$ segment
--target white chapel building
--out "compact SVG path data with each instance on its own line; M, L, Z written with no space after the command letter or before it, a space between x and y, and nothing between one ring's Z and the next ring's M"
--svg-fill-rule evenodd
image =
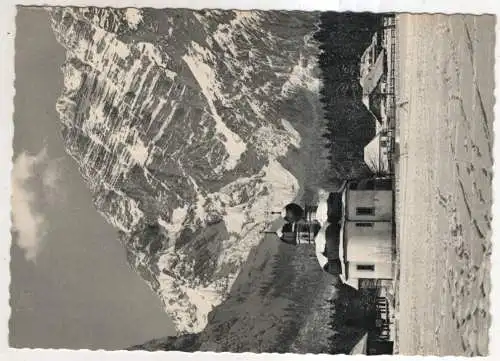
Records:
M342 214L338 216L341 226L339 237L338 255L342 269L340 277L343 282L357 289L359 288L359 281L365 279L374 280L393 279L393 203L392 182L390 178L374 178L360 181L347 182L342 191ZM324 253L325 246L329 246L325 231L328 226L328 217L322 214L328 208L327 199L323 195L318 206L318 219L321 219L322 227L315 240L316 255L321 267L330 262Z

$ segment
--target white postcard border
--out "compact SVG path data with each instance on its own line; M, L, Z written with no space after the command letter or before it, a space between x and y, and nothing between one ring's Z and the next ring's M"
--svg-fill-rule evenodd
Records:
M2 147L0 154L1 173L0 194L1 199L0 226L3 240L0 244L0 261L2 269L0 273L0 287L3 291L0 306L0 318L3 325L0 341L0 359L17 360L63 360L67 358L73 360L131 360L136 357L151 360L219 360L285 360L289 361L308 360L328 360L335 356L337 360L347 359L352 360L353 356L251 354L157 352L153 353L141 351L80 351L58 350L19 350L9 349L7 341L10 312L8 291L10 280L9 270L10 228L10 174L12 167L12 142L14 127L12 123L14 87L14 63L15 5L71 5L82 6L87 5L125 7L141 6L160 8L164 7L244 9L271 9L361 11L385 12L390 11L404 12L471 13L475 14L488 13L499 14L500 0L455 1L451 0L418 1L362 0L358 1L282 0L265 1L261 0L193 0L189 1L177 0L148 0L144 1L118 0L81 0L61 1L20 0L16 2L5 0L0 4L0 51L2 58L0 69L1 103L0 143ZM497 359L500 355L499 335L500 331L499 315L497 308L500 304L500 276L498 264L500 258L494 243L492 258L492 275L491 308L493 322L490 332L490 359ZM500 214L499 203L497 199L499 181L496 172L493 182L493 244L496 240L500 223L496 216ZM500 84L499 73L500 48L497 39L495 53L495 76L496 84ZM500 108L500 86L495 87L495 115L497 121ZM500 155L500 142L494 140L494 155ZM494 121L495 134L500 134L500 122ZM388 359L399 358L404 356L386 356L375 359ZM497 19L496 36L499 40L499 19ZM418 357L405 357L412 360ZM364 356L355 356L358 360Z

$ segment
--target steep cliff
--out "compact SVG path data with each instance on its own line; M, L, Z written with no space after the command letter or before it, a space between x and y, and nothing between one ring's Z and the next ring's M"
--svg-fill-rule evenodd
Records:
M322 271L317 262L313 247L304 246L298 247L282 243L275 242L269 237L251 252L249 257L233 286L229 297L209 314L207 327L200 333L159 339L132 348L152 351L159 350L238 352L270 352L329 353L329 339L335 334L327 322L333 317L329 302L336 294L332 276Z
M92 192L96 209L117 229L131 264L160 296L180 332L198 332L206 326L209 312L226 299L249 254L262 241L261 232L270 218L264 211L279 209L297 196L303 180L303 170L288 159L291 154L309 149L303 137L316 128L308 125L320 117L317 111L319 83L316 61L319 49L312 37L318 17L317 13L277 12L206 11L141 9L51 8L51 23L58 42L66 49L67 59L63 68L64 88L57 104L66 149L79 165L82 175Z
M209 314L208 323L202 332L153 340L144 344L131 347L130 350L142 350L155 351L160 350L233 352L300 353L327 354L349 353L359 338L369 329L373 314L371 307L374 303L370 292L359 292L349 286L339 284L335 277L323 271L318 265L315 254L314 246L295 246L276 242L270 237L253 249L232 288L229 297Z

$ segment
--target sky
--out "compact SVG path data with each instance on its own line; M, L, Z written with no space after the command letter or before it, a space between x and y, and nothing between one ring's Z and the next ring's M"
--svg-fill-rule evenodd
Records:
M159 299L139 276L127 264L125 251L117 239L117 233L94 208L90 193L78 171L76 163L65 152L59 131L58 116L55 109L56 100L62 89L62 74L59 69L65 58L63 49L56 41L49 24L48 14L42 9L20 8L16 20L15 65L14 162L12 174L12 206L13 238L11 256L11 319L9 323L9 344L13 347L119 349L138 344L151 339L175 334L175 327L165 312Z

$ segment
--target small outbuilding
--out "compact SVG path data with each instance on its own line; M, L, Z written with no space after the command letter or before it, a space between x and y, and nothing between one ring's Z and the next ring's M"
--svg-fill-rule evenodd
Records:
M360 76L359 80L362 90L362 102L372 115L376 121L377 131L382 127L385 122L386 81L386 53L381 40L383 35L377 32L373 35L371 44L367 48L361 57L360 66Z
M377 174L388 174L390 169L389 165L390 138L386 131L381 131L365 146L364 151L364 161L371 171Z

